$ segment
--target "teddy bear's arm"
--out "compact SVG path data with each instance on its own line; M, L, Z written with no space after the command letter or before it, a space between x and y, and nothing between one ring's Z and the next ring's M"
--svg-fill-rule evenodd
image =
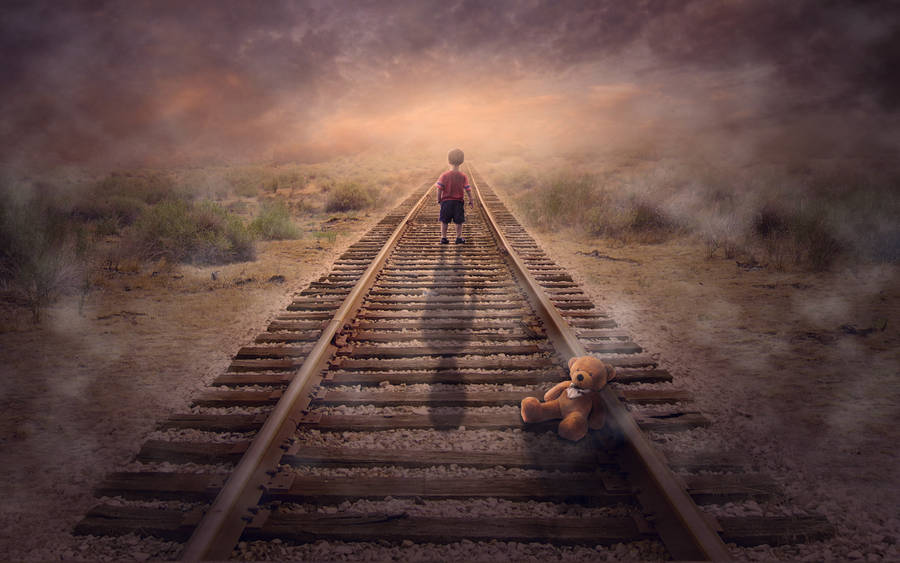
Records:
M567 380L559 383L545 393L544 397L544 401L548 401L553 400L557 398L561 395L563 391L571 385L571 380Z

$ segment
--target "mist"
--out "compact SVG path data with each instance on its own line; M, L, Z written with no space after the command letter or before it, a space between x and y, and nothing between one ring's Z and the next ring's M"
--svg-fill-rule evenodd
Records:
M714 430L773 467L790 501L807 496L799 507L849 525L828 557L849 560L848 551L897 538L896 490L900 301L900 72L900 10L894 0L421 0L417 1L275 0L10 0L0 3L0 307L0 403L7 414L0 436L5 503L0 522L7 525L6 559L45 559L102 558L89 551L66 551L71 527L94 503L92 486L133 456L137 445L166 416L189 409L190 396L226 370L232 357L394 205L436 178L450 148L458 147L553 258L585 284L591 299L696 396L698 408L717 419L709 446L720 447ZM161 431L149 439L200 440L191 430L176 438ZM178 557L172 543L150 559ZM106 559L118 560L138 547L128 544ZM331 205L343 192L352 204Z
M745 159L762 158L893 154L897 148L898 80L892 70L900 59L900 18L889 2L746 1L725 3L704 0L692 2L494 2L486 4L471 2L269 2L259 5L236 2L15 2L2 7L2 63L8 78L1 87L0 133L6 165L27 167L60 164L96 166L166 165L215 161L291 160L314 161L364 150L419 148L443 153L449 146L465 146L469 155L516 153L544 155L630 149L720 151Z

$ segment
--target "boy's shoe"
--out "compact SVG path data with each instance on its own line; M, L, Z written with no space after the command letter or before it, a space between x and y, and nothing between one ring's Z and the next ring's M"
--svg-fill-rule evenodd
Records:
M440 244L449 244L449 240L446 238L442 238L440 242Z
M461 237L457 237L455 241L456 244L461 244L465 243L465 239Z

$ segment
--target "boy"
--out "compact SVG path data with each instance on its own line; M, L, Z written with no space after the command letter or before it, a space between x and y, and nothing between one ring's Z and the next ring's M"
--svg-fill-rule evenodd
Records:
M449 223L453 221L456 226L456 244L462 244L466 242L462 237L462 225L465 221L464 194L468 197L469 206L473 208L473 201L466 175L458 169L464 160L464 152L459 149L453 149L448 154L448 161L452 169L442 174L435 185L437 189L437 200L440 205L441 239L441 244L448 244L447 233Z

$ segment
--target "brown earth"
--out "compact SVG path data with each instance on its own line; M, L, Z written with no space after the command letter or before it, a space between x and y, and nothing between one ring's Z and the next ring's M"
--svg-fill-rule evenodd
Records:
M835 540L801 548L745 550L742 556L757 559L893 559L900 556L897 544L900 539L900 456L898 424L900 409L900 271L896 265L853 266L827 273L777 272L744 267L718 256L708 258L704 244L686 237L655 245L625 244L614 241L579 240L570 233L535 233L549 254L583 284L599 308L604 309L675 376L675 384L692 392L701 411L714 420L713 428L672 447L732 451L750 456L757 467L780 481L787 495L780 503L827 517L838 528Z
M381 218L378 212L362 217L324 220L316 232L333 231L334 237L308 236L296 241L259 242L257 261L210 267L143 267L134 272L102 272L79 312L79 297L67 297L47 311L43 324L33 325L29 311L6 303L0 305L4 319L0 331L0 407L4 413L0 426L0 499L0 554L5 559L74 557L80 541L69 536L70 530L96 502L90 490L109 472L131 460L148 432L169 413L184 412L191 396L226 369L232 355L261 332L275 315L284 310L294 293L328 271L336 257Z
M742 269L732 260L707 257L703 244L684 238L656 245L623 245L615 242L575 239L568 233L534 233L551 255L583 284L596 302L675 375L677 384L693 392L701 410L716 421L712 431L695 438L717 449L742 449L785 486L789 503L826 515L840 528L836 540L804 550L746 551L750 558L896 558L900 488L896 424L900 401L898 378L900 331L900 289L897 266L867 266L821 274ZM0 423L2 494L0 553L9 559L78 557L79 542L68 531L94 503L90 489L108 472L130 461L145 434L169 413L185 410L190 396L223 370L238 347L250 341L290 300L292 293L327 271L334 258L377 220L370 218L347 222L335 242L320 238L261 244L258 261L221 267L145 268L134 274L108 274L88 296L81 311L74 296L51 308L43 325L33 326L26 310L5 304L0 332L0 376L4 417ZM278 274L286 281L268 280Z

